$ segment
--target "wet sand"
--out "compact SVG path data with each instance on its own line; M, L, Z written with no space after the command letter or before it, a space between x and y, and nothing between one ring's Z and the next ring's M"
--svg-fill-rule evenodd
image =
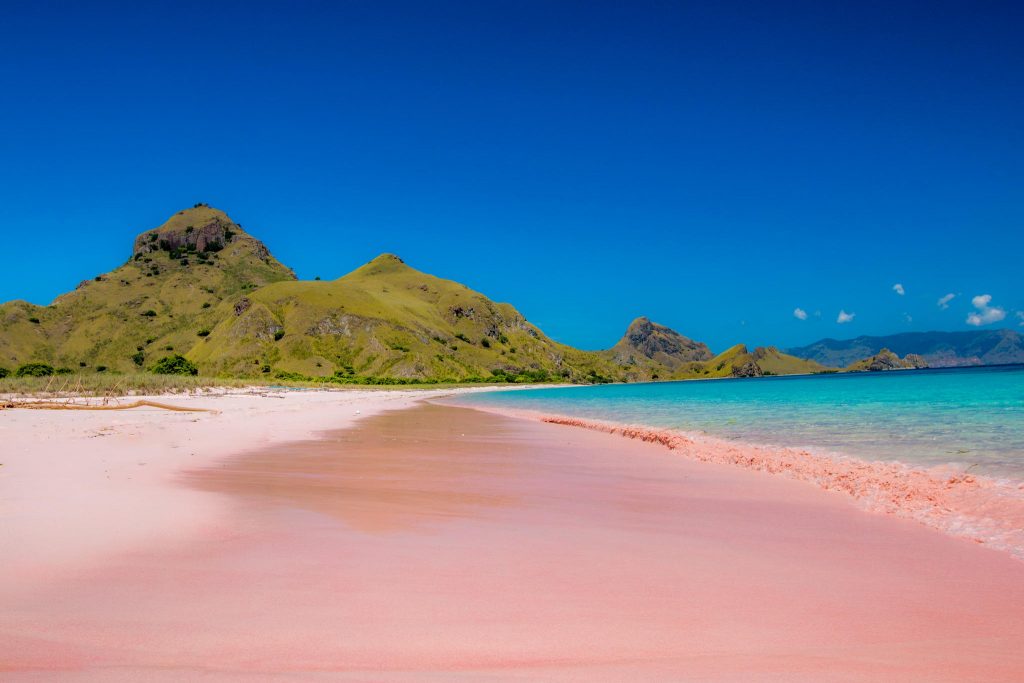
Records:
M4 598L0 607L0 670L10 677L106 680L225 678L362 680L729 681L1021 680L1024 676L1024 562L930 530L912 521L860 511L845 498L792 480L679 457L663 447L592 431L429 404L366 418L319 441L292 442L189 470L178 477L181 486L222 501L228 509L185 543L135 545L102 563Z

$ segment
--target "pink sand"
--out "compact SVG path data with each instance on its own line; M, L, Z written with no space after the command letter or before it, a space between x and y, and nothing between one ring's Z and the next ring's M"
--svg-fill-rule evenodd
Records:
M548 423L588 429L661 445L684 457L703 462L726 464L775 475L781 475L848 496L864 509L914 519L937 530L1006 552L1024 561L1024 484L1000 480L943 467L921 470L896 462L867 461L854 458L811 453L806 450L731 441L703 434L547 414L527 410L486 407L476 407L487 412Z
M1024 679L1024 562L907 520L860 510L845 497L781 477L679 457L658 444L449 407L428 405L373 416L319 441L300 441L226 459L161 456L161 474L145 480L158 508L186 515L181 534L148 510L147 497L135 493L103 519L112 523L138 509L140 533L123 542L95 545L83 555L32 553L37 567L60 566L33 581L20 573L0 575L0 665L3 676L81 680L150 680L326 677L330 680L546 680L555 681L736 680L905 680L1008 681ZM131 460L122 453L130 429L144 438L132 457L158 451L163 439L216 439L223 449L248 428L272 434L279 416L274 408L261 409L257 420L233 419L227 403L222 416L150 417L105 439L125 475ZM53 430L38 451L48 460L44 475L57 481L40 495L55 514L64 515L77 477L88 477L87 429ZM279 402L303 406L291 429L308 434L323 422L312 397L290 397ZM2 471L3 500L40 480ZM50 414L3 425L17 436L27 420L54 427L67 417ZM57 526L44 526L48 543L68 541ZM122 477L99 497L134 488ZM0 566L21 554L4 542ZM11 469L28 468L28 458L17 457ZM348 419L351 402L337 411Z

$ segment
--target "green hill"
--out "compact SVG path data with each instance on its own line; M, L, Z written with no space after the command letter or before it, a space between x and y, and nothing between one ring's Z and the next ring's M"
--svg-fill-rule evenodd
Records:
M202 204L177 213L160 227L137 235L129 260L117 269L84 282L46 307L15 301L0 305L0 367L11 370L27 363L42 363L67 372L98 371L127 373L150 370L164 357L182 354L205 376L248 378L328 378L336 382L379 381L547 381L592 382L754 376L822 371L822 365L781 354L771 346L750 352L741 344L713 357L707 346L642 317L635 319L617 345L605 351L587 352L553 341L509 304L497 303L463 285L415 270L391 253L382 255L335 281L298 281L292 271L273 257L265 246L221 211Z
M172 350L184 353L196 344L199 332L214 327L221 319L220 303L272 282L295 279L293 272L273 258L263 244L246 233L222 212L203 205L178 213L159 228L143 233L136 239L130 261L111 272L80 283L75 290L57 298L50 306L35 306L19 300L0 305L0 361L14 363L36 361L67 368L106 368L123 371L139 370Z
M362 376L453 379L529 376L538 379L561 378L568 381L589 381L604 377L622 379L620 368L596 354L588 353L552 341L510 305L496 303L463 285L416 271L395 255L385 254L336 281L277 282L224 303L217 312L221 319L208 337L188 354L204 371L241 376L266 368L309 376Z

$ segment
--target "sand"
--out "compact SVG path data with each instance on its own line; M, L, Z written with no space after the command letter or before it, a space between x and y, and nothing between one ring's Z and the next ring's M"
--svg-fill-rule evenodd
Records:
M113 680L235 679L648 681L711 680L743 681L1020 680L1024 677L1024 562L892 515L866 513L837 492L728 465L691 461L659 445L581 429L437 405L416 405L414 392L333 394L305 392L280 398L234 397L190 400L223 410L219 415L143 412L127 414L0 413L4 449L0 471L0 678L10 679Z

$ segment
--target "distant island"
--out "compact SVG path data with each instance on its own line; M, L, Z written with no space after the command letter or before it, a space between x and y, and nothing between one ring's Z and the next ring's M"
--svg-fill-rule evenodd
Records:
M497 303L463 285L415 270L394 254L383 254L336 281L299 281L292 270L272 256L267 247L218 209L199 203L136 237L129 260L117 269L85 281L46 307L16 300L0 305L0 378L9 374L136 373L200 374L211 377L324 381L341 384L394 384L452 382L553 382L596 383L820 373L842 370L884 370L942 365L1024 361L1024 347L1017 332L912 333L890 337L863 337L846 342L827 340L783 352L773 346L748 350L742 343L715 355L706 345L640 316L631 323L619 343L604 351L584 351L553 341L508 303Z

